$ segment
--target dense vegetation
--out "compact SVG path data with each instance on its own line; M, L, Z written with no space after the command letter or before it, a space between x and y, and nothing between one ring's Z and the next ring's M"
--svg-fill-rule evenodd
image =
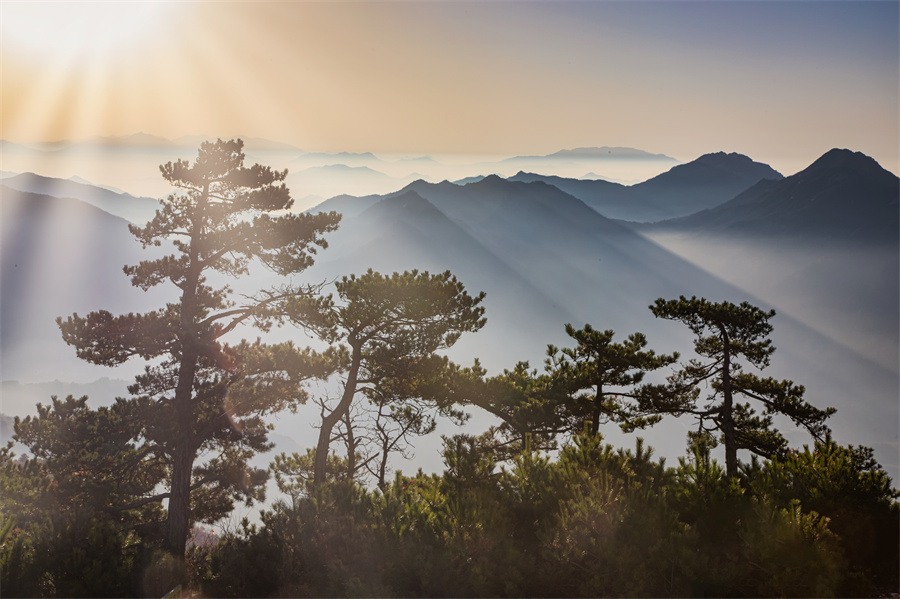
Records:
M175 239L173 254L125 269L138 287L172 283L181 291L181 302L148 314L113 316L105 311L59 321L65 338L86 360L113 365L136 356L151 361L126 397L95 411L84 398L56 399L16 425L16 438L31 454L15 457L11 445L0 450L0 585L4 596L162 596L178 584L203 596L879 596L900 589L900 495L870 449L836 444L825 422L834 411L804 402L802 386L754 374L770 364L773 311L695 298L659 299L649 308L655 316L683 323L695 334L694 359L655 353L640 332L616 343L614 331L566 326L573 348L550 347L542 373L523 362L492 378L477 364L462 368L436 353L484 325L482 295L471 296L451 274L368 272L336 283L337 299L318 287L282 285L233 302L228 286L212 287L204 271L240 277L254 260L287 277L305 269L338 216L271 216L291 204L281 173L257 166L244 168L240 141L204 144L196 162L164 165L162 174L183 192L169 197L153 221L132 231L147 248ZM251 456L270 448L264 416L308 400L308 380L341 381L340 398L316 397L322 418L318 445L303 454L277 455L267 472L247 465ZM465 420L464 408L488 410L499 423L482 434L445 437L443 473L387 476L390 456L403 452L411 436L433 433L437 417ZM678 415L694 418L685 456L669 466L638 438L631 449L604 444L604 426L618 426L631 433ZM220 340L242 322L265 330L280 323L297 325L330 345L324 353L280 345ZM197 526L227 517L236 502L260 500L271 476L283 495L254 525L247 521L213 539ZM775 418L787 418L813 435L813 445L793 450L775 427ZM725 466L711 456L720 442L724 445ZM754 454L741 463L738 451Z

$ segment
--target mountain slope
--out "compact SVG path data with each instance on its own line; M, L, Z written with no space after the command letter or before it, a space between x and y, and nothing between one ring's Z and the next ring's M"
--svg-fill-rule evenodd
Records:
M589 180L537 175L521 172L510 180L527 182L544 181L580 199L605 216L621 220L640 222L653 222L686 215L724 203L763 179L779 179L783 176L767 165L752 161L749 157L734 153L719 153L704 155L689 163L675 166L668 171L639 184L627 186L602 180Z
M766 164L759 163L742 154L718 152L704 155L691 162L674 167L665 173L631 187L637 195L660 210L660 214L669 214L668 218L685 215L722 204L763 179L781 179L782 175Z
M126 221L79 200L28 193L0 186L0 363L3 377L24 380L42 380L50 364L52 378L80 379L91 368L98 373L97 377L109 374L109 370L74 360L74 351L63 343L55 321L56 317L102 309L115 313L144 310L163 305L168 298L157 289L145 293L133 287L121 268L152 257L153 252L144 251L128 230Z
M47 177L30 173L24 173L3 180L3 185L20 191L63 198L72 198L82 201L134 223L144 224L152 218L160 204L153 198L136 197L126 193L119 193L96 186L70 180Z
M725 204L678 220L656 224L652 229L710 234L732 234L742 236L764 236L794 240L829 240L859 243L897 243L900 217L900 179L880 166L875 160L861 153L842 149L832 149L802 171L779 181L762 181Z
M332 165L310 167L298 172L289 173L286 183L294 194L294 197L311 195L329 198L338 194L359 196L376 193L389 193L421 176L411 175L400 178L390 176L367 166L349 166L342 164L330 164Z
M576 198L542 182L528 183L507 181L494 175L477 182L461 186L446 182L433 184L418 180L397 193L381 197L371 196L357 200L367 209L356 210L357 216L348 218L330 244L329 255L338 254L351 273L377 263L381 269L412 268L419 262L453 270L471 289L484 280L489 302L489 319L504 319L512 309L529 313L525 320L510 320L501 329L514 332L523 322L536 323L550 332L550 338L534 334L520 346L532 349L519 358L540 356L545 342L561 342L563 317L576 324L608 322L623 330L638 330L647 320L646 304L657 297L704 291L717 296L727 292L726 286L629 229L601 215ZM407 231L400 228L411 224L412 206L401 209L401 204L413 197L428 201L429 211L418 211L414 227ZM493 268L481 268L488 264L498 264L518 282L510 288ZM450 223L457 232L451 237L439 231ZM505 363L490 360L493 366L510 366L515 360L510 356ZM354 198L344 197L341 202L352 205ZM319 207L336 206L330 200ZM334 259L325 254L322 264ZM377 239L380 247L377 251L372 240Z
M562 326L566 322L616 330L621 337L635 331L645 332L654 350L690 352L690 335L686 328L652 318L646 306L657 297L673 298L683 294L776 308L774 343L779 349L768 374L807 385L810 401L819 406L836 405L840 411L833 424L836 436L848 442L872 444L888 468L899 468L889 451L896 440L898 377L889 357L896 354L897 341L895 332L866 326L866 316L836 303L847 270L855 274L851 284L871 291L879 300L865 305L882 312L896 299L880 286L888 273L862 269L857 258L847 254L839 275L808 269L807 255L748 253L724 238L702 250L720 261L714 268L684 248L667 245L604 217L573 196L543 182L524 183L491 176L466 185L417 181L392 195L340 199L356 216L348 217L313 271L328 265L328 275L363 271L370 266L386 272L415 267L453 271L471 291L487 291L487 327L477 334L463 338L450 356L467 363L475 355L494 373L524 359L539 367L546 344L568 345ZM684 427L693 426L688 420L673 422L648 435L650 442L664 452L683 447ZM807 270L811 278L806 285L791 280L791 269ZM779 286L761 284L777 270ZM827 259L821 266L835 265Z
M528 183L538 181L551 185L579 199L605 217L621 220L643 222L649 222L658 218L658 211L654 206L650 206L635 194L630 187L621 184L598 179L576 179L547 175L540 175L521 171L508 180Z
M573 317L554 297L549 296L509 264L493 253L459 224L453 221L413 189L407 190L382 198L357 214L345 217L338 231L329 237L329 249L324 252L307 274L311 280L326 280L352 273L360 273L369 268L386 273L415 269L436 272L449 270L463 282L470 293L487 292L485 304L490 315L486 328L477 335L464 336L453 350L459 359L470 362L473 355L482 357L495 368L508 365L494 358L507 353L510 346L526 344L535 336L552 335L557 324ZM522 322L531 322L531 327L523 328ZM534 319L539 314L545 318Z
M864 154L837 149L829 151L801 172L778 181L763 181L721 206L679 219L634 227L649 238L728 281L756 291L782 310L897 374L900 359L900 180Z

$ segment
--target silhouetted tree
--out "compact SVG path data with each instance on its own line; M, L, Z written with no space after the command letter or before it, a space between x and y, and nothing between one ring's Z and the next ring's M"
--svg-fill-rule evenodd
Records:
M153 490L166 474L164 460L153 458L139 441L141 425L130 402L118 401L113 406L90 410L85 396L79 399L69 396L64 401L53 397L50 406L38 405L38 414L15 422L15 440L27 446L30 452L12 461L9 454L0 457L1 514L16 524L8 543L2 543L3 560L0 581L5 596L131 596L135 591L132 574L134 566L147 551L138 541L153 536L154 528L140 525L158 520L162 510L160 504L143 504L139 498Z
M320 484L325 478L329 448L334 427L345 418L357 393L366 393L385 402L415 398L434 402L438 408L448 408L456 401L450 387L430 384L436 362L434 352L452 346L463 332L479 330L484 324L482 301L484 294L472 297L449 271L438 275L415 271L385 276L370 270L362 276L350 275L335 284L340 303L336 303L332 296L312 297L307 294L297 296L286 307L294 322L329 342L345 342L349 347L349 359L343 363L343 393L334 409L324 414L315 453L314 484ZM441 369L453 368L448 362L439 360Z
M589 324L578 330L568 323L565 332L576 341L575 347L560 350L551 344L548 349L548 370L552 375L563 379L577 417L571 428L574 433L584 429L585 423L589 433L596 434L602 422L615 422L628 431L654 424L662 417L657 414L644 414L641 409L641 399L651 394L657 395L667 390L666 386L642 384L647 373L677 362L678 355L657 354L652 350L645 350L648 341L643 333L634 333L623 342L613 342L614 330L596 331Z
M737 449L747 449L763 457L772 457L785 451L787 442L772 425L772 414L786 415L820 441L828 431L825 420L835 412L834 408L818 409L803 400L804 388L788 380L777 381L742 371L742 359L758 369L766 368L775 349L768 336L774 328L768 322L775 314L774 310L766 312L746 302L736 305L729 302L713 303L701 298L681 296L678 300L657 299L650 309L656 317L683 322L696 336L693 349L706 360L691 360L672 380L674 388L681 390L683 401L673 404L651 398L648 408L675 414L689 413L698 417L700 434L719 430L725 447L726 470L729 477L737 474ZM748 403L736 403L736 395L761 402L765 413L758 417ZM706 406L696 405L701 391L695 386L708 381L711 390ZM685 396L684 392L694 387L693 395Z
M602 424L615 423L628 432L655 424L663 417L648 405L677 402L677 391L669 385L644 383L645 374L674 363L679 355L656 354L653 350L645 350L648 341L642 333L634 333L622 342L614 342L614 330L598 331L588 324L580 330L568 323L564 330L577 342L574 347L561 349L549 344L543 374L530 370L527 362L520 362L512 369L467 390L470 402L485 409L501 419L503 423L494 430L500 438L498 446L515 452L520 450L524 435L529 434L531 446L536 449L551 448L558 434L575 435L585 432L596 434Z
M144 437L155 455L164 457L170 473L166 492L145 498L148 503L168 498L166 546L174 555L182 557L191 520L217 517L230 510L234 497L260 497L266 472L247 467L247 459L255 453L268 448L263 414L287 408L306 399L301 385L308 377L327 374L334 360L285 344L239 343L231 346L220 339L244 322L267 330L277 316L278 300L316 290L291 284L235 303L228 285L212 286L206 276L212 273L233 277L245 276L254 260L283 277L298 273L312 264L316 248L327 246L321 234L337 228L338 214L269 214L290 208L293 201L284 182L287 172L256 165L245 167L242 140L203 142L193 163L182 160L160 166L163 177L178 190L161 202L161 207L147 226L129 228L145 248L172 243L174 253L124 268L135 286L145 290L168 281L180 291L180 300L151 313L116 316L104 311L58 320L65 341L74 346L80 359L111 367L136 356L153 362L129 389L140 411ZM200 465L194 464L200 454L213 456Z

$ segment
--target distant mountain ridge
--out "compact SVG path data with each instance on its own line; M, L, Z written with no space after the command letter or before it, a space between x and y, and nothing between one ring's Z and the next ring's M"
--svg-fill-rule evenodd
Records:
M3 185L20 191L63 198L73 198L95 206L108 213L125 219L133 223L143 224L150 220L159 206L158 201L151 198L139 197L76 181L42 176L30 172L2 179Z
M680 326L652 318L646 306L656 298L694 295L779 309L773 339L779 351L770 373L777 378L789 377L806 386L818 406L834 405L840 408L834 422L835 438L873 446L888 456L895 455L898 385L895 365L897 300L883 289L897 285L896 250L889 268L864 269L872 252L846 252L844 263L820 257L820 251L799 255L760 236L760 245L776 250L768 254L750 253L729 234L704 245L698 256L681 253L618 221L606 218L586 203L546 181L523 182L489 176L466 185L414 181L395 192L381 196L337 196L317 206L322 210L344 206L344 220L303 280L316 283L372 268L386 273L406 269L453 272L470 292L486 291L487 325L479 334L464 336L448 356L469 365L476 355L493 373L528 358L539 369L547 343L570 344L562 328L565 323L615 329L620 337L642 330L657 351L685 351L690 335ZM144 311L164 305L176 291L168 285L142 292L130 285L120 266L155 257L128 234L126 222L78 200L2 190L2 236L2 340L4 377L40 381L52 366L52 378L88 380L81 368L97 368L78 361L61 339L53 317L103 308L115 313ZM840 174L848 160L866 180L880 178L880 170L854 157L836 154L817 164L818 178ZM663 453L683 450L685 420L661 424L647 441ZM253 278L275 275L254 272L246 281L247 288L260 288L278 280ZM117 378L128 378L143 366L131 362L115 370ZM758 190L780 189L785 180L757 182ZM299 331L272 330L272 334L301 340ZM718 272L702 260L711 256L724 262ZM823 181L820 199L841 180ZM868 357L886 347L877 363ZM871 321L879 326L859 331ZM767 289L759 281L774 281Z
M686 215L721 204L763 179L781 179L782 175L766 164L759 163L742 154L718 152L704 155L691 162L675 166L666 172L641 183L629 186L602 180L572 179L521 172L509 180L526 182L541 181L550 184L580 199L605 216L621 220L640 222L653 222Z
M77 364L66 370L66 358L72 358L74 353L63 341L55 321L56 317L102 309L118 312L155 308L172 295L167 289L155 288L145 292L132 286L121 267L159 256L162 248L143 249L128 229L128 221L78 199L25 192L0 185L0 360L4 377L35 381L38 372L49 369L55 377L77 379L86 368L104 371L102 367Z
M539 159L593 160L655 160L677 162L674 158L661 154L656 154L629 147L604 147L582 147L562 150L542 156L519 156L507 159L506 162L515 161Z
M723 235L762 236L796 240L805 239L852 241L858 243L897 243L900 226L900 178L881 167L872 157L845 149L832 149L799 173L777 181L764 180L724 204L683 218L662 222L649 226L649 230L686 232L708 235Z
M351 167L367 167L397 180L392 189L376 175L367 180L358 173L353 174L352 185L345 186L340 173L319 176L306 187L298 182L295 191L298 208L304 209L323 199L342 194L361 195L394 191L417 177L432 181L456 180L477 175L494 173L508 178L520 170L580 178L586 172L597 172L600 177L620 181L642 181L679 162L675 159L631 148L596 147L565 149L540 157L448 153L432 156L401 152L383 154L369 151L313 151L288 144L255 137L237 136L243 140L248 161L265 164L279 170L288 169L291 176L304 169L342 164ZM158 176L156 165L193 156L201 142L217 138L209 135L188 135L173 140L144 133L127 135L33 143L14 143L0 140L5 170L17 172L35 172L47 176L67 178L74 174L143 196L160 197L169 193L167 186Z

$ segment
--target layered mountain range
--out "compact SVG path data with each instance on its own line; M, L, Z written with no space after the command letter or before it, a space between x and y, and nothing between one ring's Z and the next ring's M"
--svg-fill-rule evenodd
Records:
M861 153L843 149L832 149L801 172L783 179L764 179L744 190L728 201L679 219L654 224L646 230L692 232L707 235L764 236L786 241L827 240L861 243L897 243L899 218L898 177L884 169L873 159Z
M658 297L699 296L776 308L772 376L789 378L807 386L810 402L840 408L832 424L842 441L875 446L882 463L896 470L898 371L898 250L898 179L867 157L836 149L787 179L768 167L738 154L709 154L635 186L518 173L506 180L494 174L465 184L413 182L390 194L333 197L312 210L339 210L345 218L312 269L303 275L311 283L372 269L388 272L412 269L453 272L472 292L485 291L488 325L479 334L464 336L450 355L464 364L477 357L494 373L524 359L539 367L547 344L567 345L564 323L614 329L623 337L635 331L645 331L654 350L690 354L690 333L682 326L654 319L646 306ZM103 308L118 312L146 310L172 298L141 293L130 286L120 267L147 258L127 232L127 222L45 184L39 194L2 187L2 378L38 381L41 371L50 379L88 380L92 375L61 342L53 320L57 316ZM688 421L676 421L649 436L650 444L680 452ZM257 273L239 285L258 287L274 282L269 274ZM614 219L610 216L658 222L649 226Z
M134 223L145 223L152 218L160 204L156 199L144 197L136 197L130 194L118 192L92 185L88 183L42 176L31 173L23 173L0 180L5 187L30 193L61 198L73 198L94 206L108 213L125 219Z
M684 216L719 205L762 180L780 180L782 175L767 165L753 161L748 157L740 154L719 152L702 156L692 162L676 166L665 172L644 182L629 186L603 180L575 179L521 172L509 180L528 182L541 181L548 183L577 198L607 217L629 221L651 222Z

